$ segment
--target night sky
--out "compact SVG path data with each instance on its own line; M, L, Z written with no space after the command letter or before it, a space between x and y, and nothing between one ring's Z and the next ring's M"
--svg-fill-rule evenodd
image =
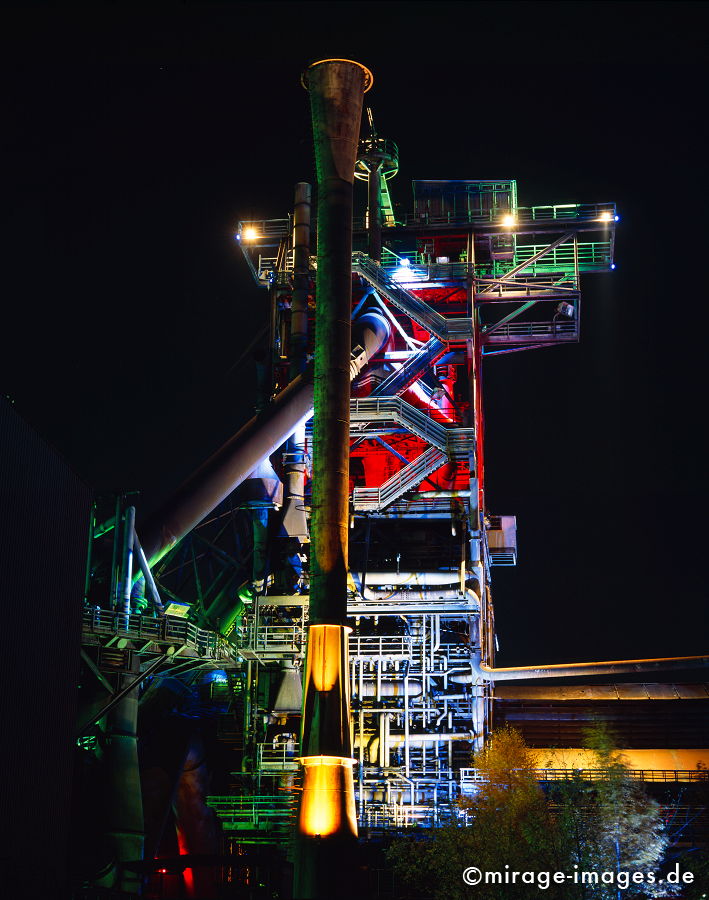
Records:
M367 96L380 133L399 143L402 171L390 185L394 200L409 208L411 178L517 178L521 205L616 200L620 214L615 272L583 279L582 344L489 359L485 366L487 497L492 512L518 515L519 566L496 570L493 584L502 664L706 653L707 360L708 291L702 263L707 251L707 4L695 3L303 3L47 6L35 5L2 12L3 136L2 393L97 491L140 490L139 509L147 513L249 416L254 373L238 359L266 318L266 293L255 288L232 237L238 219L286 216L297 180L314 180L308 101L298 79L307 62L332 55L360 60L373 70L376 85Z

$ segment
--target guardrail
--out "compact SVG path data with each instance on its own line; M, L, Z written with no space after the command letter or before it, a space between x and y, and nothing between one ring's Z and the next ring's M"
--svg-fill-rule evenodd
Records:
M396 659L411 659L413 650L413 642L411 637L406 635L380 636L357 636L350 637L349 644L349 652L350 658L363 658L368 660L379 659L389 660Z
M261 743L257 745L258 771L262 774L269 774L273 775L290 773L298 771L299 767L298 761L299 745L296 741L289 741L284 743Z
M588 204L565 204L524 207L517 207L513 212L515 225L546 224L558 221L563 224L598 222L600 228L615 223L616 209L614 202ZM511 214L508 210L491 209L458 213L453 212L434 214L423 211L406 213L398 217L397 225L410 226L425 226L471 224L487 224L507 227L504 219ZM365 221L363 217L356 217L352 225L355 231L365 230Z
M419 484L422 480L435 471L447 460L447 454L436 447L429 447L423 453L385 481L380 487L369 487L355 488L353 492L353 505L356 510L378 510L392 502L406 492Z
M208 806L212 808L221 821L224 831L251 830L279 830L289 827L295 815L296 800L294 796L288 793L274 795L236 796L207 796L206 801Z
M663 770L627 769L620 772L622 776L632 780L652 783L709 782L709 770ZM607 780L613 771L605 768L590 769L558 768L540 768L528 770L538 782L547 782L570 781L577 779L594 782ZM460 773L461 792L465 793L487 783L489 779L474 768L461 768Z
M512 322L495 326L495 330L487 334L482 330L482 344L504 343L574 341L578 340L579 331L577 320L571 321L541 322Z
M304 650L306 638L304 625L261 625L257 626L252 622L242 622L241 626L236 629L234 637L237 650L243 655L270 656L279 657L285 655L300 655Z
M355 425L375 421L392 421L401 425L418 437L442 451L446 450L448 443L448 430L443 426L401 398L393 396L372 396L360 398L353 398L350 402L351 423ZM360 432L354 431L352 435L357 436Z
M215 632L200 628L183 618L168 615L158 618L95 608L85 610L82 619L82 632L105 636L118 636L159 643L186 646L196 651L199 655L207 658L224 659L232 656L228 642Z

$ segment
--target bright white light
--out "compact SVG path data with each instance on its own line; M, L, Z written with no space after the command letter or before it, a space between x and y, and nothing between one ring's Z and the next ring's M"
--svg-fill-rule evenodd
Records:
M503 216L502 225L506 227L510 227L516 224L515 217L510 214Z
M244 229L242 233L244 240L249 241L257 240L259 236L258 233L254 227L249 226Z
M611 263L610 268L611 270L615 270L616 266L616 264L615 263Z
M393 280L399 282L409 282L416 280L409 263L404 265L402 260L401 264L393 271L392 276Z
M399 266L402 267L406 268L410 267L411 264L409 259L404 257L399 259Z
M611 212L605 211L599 215L599 221L604 222L609 222L613 221L613 216Z

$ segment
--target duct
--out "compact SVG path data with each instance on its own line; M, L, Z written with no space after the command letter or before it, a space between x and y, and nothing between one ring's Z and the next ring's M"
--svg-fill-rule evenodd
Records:
M555 664L543 666L492 668L481 662L480 654L476 653L470 665L470 671L450 676L451 682L459 684L470 684L481 680L499 682L531 679L630 674L659 671L684 670L709 666L709 656L698 656L577 663Z
M147 520L141 529L144 551L151 567L157 562L237 487L292 434L312 416L314 391L312 365L273 400L270 405L246 424L183 483L162 508ZM385 319L367 312L367 321L364 327L365 354L357 358L358 372L387 340L390 332ZM371 330L375 332L376 340L367 333Z
M303 688L300 674L291 661L285 661L283 676L273 708L273 712L277 717L290 713L298 713L302 710Z
M281 507L283 503L283 486L274 469L268 456L256 466L239 487L239 504L252 508L257 507Z
M284 478L284 500L281 524L286 536L305 543L309 538L304 497L305 471L305 428L303 424L296 429L288 442L283 456Z
M266 578L266 571L268 559L268 509L263 507L249 509L252 522L253 549L252 562L252 576L251 581L256 594L262 593Z

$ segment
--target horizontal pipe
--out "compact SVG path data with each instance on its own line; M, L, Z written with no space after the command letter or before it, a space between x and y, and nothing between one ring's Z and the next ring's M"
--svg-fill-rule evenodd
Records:
M682 669L704 668L709 666L709 656L696 656L576 663L555 664L544 666L535 666L492 668L481 662L478 655L471 663L469 672L458 675L453 675L449 678L453 683L466 684L481 679L496 682L544 678L576 677L581 676L629 674Z
M383 697L400 696L404 696L404 684L403 679L382 681L378 689L376 682L370 681L364 681L361 686L361 695L355 678L355 683L351 696L374 697L378 695ZM422 682L409 682L408 689L408 696L419 696L423 691Z
M406 588L402 590L374 589L366 585L362 594L364 600L384 600L393 602L418 600L425 602L432 600L457 600L461 598L461 592L459 588L445 588L440 587L418 588Z
M436 571L408 572L383 572L367 571L367 585L388 586L398 586L403 588L428 587L459 584L460 580L459 570L447 572ZM357 588L361 588L361 582L359 576L356 572L352 572L352 578Z

